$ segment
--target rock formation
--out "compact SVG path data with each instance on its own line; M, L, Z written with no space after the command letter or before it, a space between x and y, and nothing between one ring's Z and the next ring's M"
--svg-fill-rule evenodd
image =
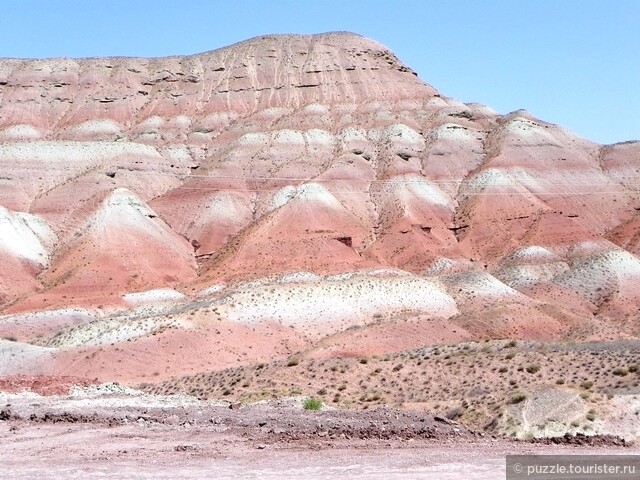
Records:
M312 346L317 355L339 355L358 350L358 341L377 352L418 346L411 335L395 339L392 347L346 330L355 326L382 333L411 318L421 322L421 344L472 338L591 339L636 337L640 331L637 316L640 305L638 243L640 142L601 146L520 110L503 116L481 104L465 104L441 95L381 44L350 33L265 36L199 55L150 59L125 58L22 60L0 59L0 334L20 340L2 348L26 359L20 368L109 378L115 357L125 364L116 376L135 379L157 370L159 377L279 356ZM179 363L172 356L182 348L191 350Z

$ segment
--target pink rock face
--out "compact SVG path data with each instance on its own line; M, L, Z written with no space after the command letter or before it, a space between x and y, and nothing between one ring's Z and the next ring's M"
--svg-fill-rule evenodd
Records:
M372 327L371 335L392 335L398 347L471 338L515 336L531 338L617 338L637 335L640 269L638 232L640 143L601 146L519 111L502 116L482 105L461 103L440 95L381 45L355 34L336 33L310 36L264 36L200 55L152 59L125 58L24 60L0 59L0 308L5 336L15 324L21 340L47 346L46 353L90 376L93 370L69 349L59 354L49 348L106 345L99 355L111 359L119 342L133 340L129 378L151 374L141 356L155 354L166 357L170 348L157 346L149 336L162 324L163 339L189 339L193 329L210 332L214 321L229 322L234 333L257 321L268 345L253 352L242 347L233 361L251 361L272 354L285 355L335 332L383 318L389 325ZM30 330L27 312L45 309L59 311L75 306L98 312L85 322L68 326L58 318L48 338L41 323ZM359 332L328 343L318 356L348 352L387 351L387 347ZM194 356L208 348L201 337L193 346ZM126 298L137 293L146 300L134 305ZM190 368L170 367L165 372L186 373ZM203 368L205 361L189 361L193 369ZM457 333L445 332L447 324L456 325ZM109 331L101 322L116 318ZM281 313L295 311L296 322ZM403 321L418 318L419 328ZM291 331L276 326L291 321ZM226 335L227 348L235 336Z

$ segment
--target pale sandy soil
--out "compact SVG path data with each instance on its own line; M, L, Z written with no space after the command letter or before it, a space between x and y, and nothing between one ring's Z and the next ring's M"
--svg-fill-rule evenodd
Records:
M13 479L48 478L52 479L119 478L187 479L234 478L276 479L292 478L318 479L327 478L387 479L391 478L486 479L503 478L505 470L505 455L519 453L554 454L560 452L570 454L605 453L612 454L640 453L640 450L620 447L595 450L591 448L535 446L504 441L450 442L425 443L406 441L383 445L334 446L317 443L305 443L288 447L254 445L250 438L240 438L210 431L175 428L146 428L133 425L112 428L87 425L34 425L20 428L19 433L9 434L6 427L1 430L2 462L0 478ZM186 445L187 451L174 451L180 445Z
M120 394L49 397L22 394L2 396L0 422L0 479L62 479L110 478L197 479L213 478L298 479L344 478L369 479L412 478L465 479L495 479L504 476L504 457L510 453L557 453L578 454L591 453L638 454L640 450L634 447L616 447L604 444L581 447L562 445L547 446L492 438L467 431L458 425L437 420L430 416L383 409L366 412L350 412L342 410L305 411L293 400L231 409L224 405L193 401L185 398L153 397Z

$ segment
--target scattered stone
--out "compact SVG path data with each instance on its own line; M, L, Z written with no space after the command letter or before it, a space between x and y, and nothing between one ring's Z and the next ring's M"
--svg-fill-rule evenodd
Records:
M174 447L174 451L180 452L195 451L196 449L197 448L193 445L178 445Z

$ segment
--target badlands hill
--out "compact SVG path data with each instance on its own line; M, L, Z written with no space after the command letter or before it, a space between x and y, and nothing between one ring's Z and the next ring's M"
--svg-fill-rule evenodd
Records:
M534 340L633 340L639 335L640 227L640 142L599 145L520 110L503 116L481 104L465 104L440 94L382 45L351 33L335 33L309 36L265 36L199 55L151 59L125 58L24 60L0 59L0 338L1 374L72 375L103 380L148 381L299 355L312 359L379 355L471 340L515 338Z

